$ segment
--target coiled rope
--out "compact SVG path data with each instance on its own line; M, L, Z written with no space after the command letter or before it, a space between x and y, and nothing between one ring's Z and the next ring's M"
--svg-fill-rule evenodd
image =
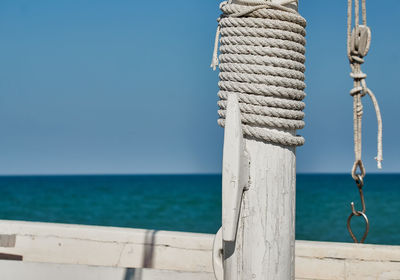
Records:
M360 25L359 12L360 9L359 0L354 0L354 6L355 26L352 31L352 21L353 15L352 10L353 0L348 0L347 44L347 53L352 71L350 75L354 81L354 86L350 93L353 97L353 103L354 141L355 161L352 170L352 176L354 180L358 180L357 169L359 169L360 174L363 178L365 175L365 168L362 159L362 126L363 106L361 98L367 94L369 95L373 103L376 114L378 126L377 141L377 154L376 158L378 169L382 168L381 163L383 160L382 137L382 120L379 106L376 98L372 91L368 88L365 80L367 75L361 71L361 66L364 62L364 58L367 54L369 50L371 39L371 31L367 25L366 4L366 0L362 0L361 4L362 18L362 25Z
M304 115L302 111L305 106L303 102L305 85L304 81L305 61L305 31L306 21L294 10L283 5L297 1L293 0L284 1L280 4L275 4L265 0L236 0L235 3L227 2L222 2L220 6L222 14L218 20L218 26L215 41L215 47L211 67L215 70L218 64L220 69L219 94L219 124L224 127L228 94L237 94L241 112L242 130L245 135L264 141L291 146L304 145L304 138L295 134L296 130L304 127ZM218 44L220 35L220 55L218 61Z

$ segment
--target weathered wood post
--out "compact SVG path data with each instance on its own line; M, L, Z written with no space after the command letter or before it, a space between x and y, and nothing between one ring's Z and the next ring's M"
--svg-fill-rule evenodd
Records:
M233 150L224 147L223 190L223 223L222 232L217 237L223 239L222 245L223 251L223 280L244 280L257 279L280 280L294 280L295 274L295 206L296 184L296 162L295 145L288 146L272 143L249 137L244 137L244 144L247 158L249 162L249 178L241 199L236 235L234 241L219 236L226 235L226 209L226 192L224 188L230 183L237 186L243 178L235 178L246 172L237 169L240 164L234 164L237 173L225 169L228 162L232 162L232 157L227 154ZM229 138L236 129L235 121L229 115L234 115L229 106L236 101L228 99L225 128L225 146L231 145ZM296 135L295 129L284 129L284 131ZM282 4L289 1L275 0L270 0L274 3ZM297 4L292 3L286 6L297 10ZM233 0L233 4L242 2ZM237 151L236 158L240 158Z
M246 139L246 147L251 160L250 171L250 185L248 190L244 193L239 222L235 253L232 257L236 259L235 263L230 269L234 275L229 280L236 279L294 279L295 233L295 183L296 179L295 148L268 144L258 141ZM227 258L226 265L231 261ZM238 276L234 278L236 271Z
M294 279L295 237L295 200L296 162L295 147L287 147L251 139L244 139L247 153L250 160L250 179L247 190L243 193L235 242L223 242L223 257L224 279L229 280L260 279L287 280Z

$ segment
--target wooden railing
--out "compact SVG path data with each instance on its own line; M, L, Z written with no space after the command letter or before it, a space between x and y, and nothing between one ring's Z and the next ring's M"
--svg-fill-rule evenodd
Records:
M0 258L7 259L21 260L27 263L27 267L32 266L32 262L37 263L83 265L122 268L143 268L155 270L167 270L165 279L178 279L177 275L168 277L174 271L194 273L201 278L190 277L194 279L213 279L212 254L212 247L214 235L204 234L105 227L11 221L0 221ZM322 279L326 280L335 279L400 279L400 246L363 245L346 243L339 243L296 241L296 279ZM14 266L8 266L10 270Z

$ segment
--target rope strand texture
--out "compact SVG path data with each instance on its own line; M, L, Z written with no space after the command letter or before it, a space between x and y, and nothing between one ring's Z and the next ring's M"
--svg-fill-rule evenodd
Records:
M222 14L218 21L215 48L211 66L214 70L219 65L220 72L219 111L220 118L218 122L221 126L225 126L227 99L230 94L237 95L241 112L242 131L247 136L273 143L290 146L304 145L304 138L295 134L296 130L304 127L304 115L302 111L305 106L303 102L305 85L304 81L305 61L305 30L306 22L294 9L282 6L297 1L293 0L284 1L281 5L272 3L265 0L236 0L235 3L222 2L220 6ZM218 42L220 35L220 55L218 60Z

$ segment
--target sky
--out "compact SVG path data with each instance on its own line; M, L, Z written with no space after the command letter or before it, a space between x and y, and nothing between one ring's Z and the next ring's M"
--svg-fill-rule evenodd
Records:
M0 174L106 174L221 173L223 130L217 125L218 73L209 68L213 47L219 2L208 0L141 1L115 0L1 0L0 7ZM299 173L349 173L353 162L352 99L349 94L352 84L346 52L346 0L332 1L302 0L300 4L300 13L307 19L306 128L297 132L305 137L307 144L297 149L297 169ZM383 6L379 1L368 1L368 23L372 30L372 46L362 70L368 74L367 83L377 96L380 104L384 123L384 172L400 172L399 130L398 126L400 98L398 83L400 56L398 51L400 43L398 15L400 0L387 0ZM374 158L376 154L376 120L371 101L365 98L363 158L368 172L378 172Z

